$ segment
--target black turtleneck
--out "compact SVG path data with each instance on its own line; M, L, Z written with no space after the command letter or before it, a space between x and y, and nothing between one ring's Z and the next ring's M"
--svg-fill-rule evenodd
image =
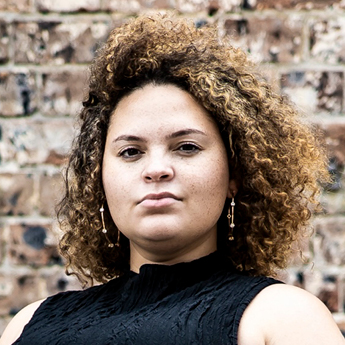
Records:
M65 345L93 344L102 345L108 344L127 345L146 345L237 344L238 325L245 309L254 297L264 288L279 281L264 277L249 277L236 272L228 261L220 253L216 252L191 262L168 265L145 264L141 266L139 274L129 271L123 276L105 284L80 291L72 291L64 292L48 298L37 310L31 320L26 326L21 336L14 344L37 345Z

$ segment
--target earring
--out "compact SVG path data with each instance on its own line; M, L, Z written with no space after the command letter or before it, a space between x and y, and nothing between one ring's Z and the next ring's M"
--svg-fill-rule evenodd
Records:
M235 205L234 198L232 198L232 200L229 206L228 210L227 219L228 217L229 231L228 237L229 241L233 241L234 240L233 231L234 226L235 228L234 219L234 209Z
M104 215L104 210L103 203L101 207L99 210L101 214L102 227L102 232L105 236L108 242L108 246L109 248L113 248L114 246L118 247L120 246L119 241L120 243L120 231L118 230L117 242L115 244L111 242L107 234L108 231L107 230L105 226Z

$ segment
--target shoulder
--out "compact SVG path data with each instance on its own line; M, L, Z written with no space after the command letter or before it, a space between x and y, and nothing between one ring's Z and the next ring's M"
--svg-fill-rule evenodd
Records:
M313 295L302 289L293 286L282 284L275 284L267 287L260 292L253 300L245 311L240 323L239 334L239 345L255 344L262 345L271 345L276 344L283 345L287 344L320 345L345 345L345 341L333 319L332 315L321 301Z
M25 326L30 320L35 312L44 300L39 300L27 306L17 313L8 325L3 334L0 340L0 345L7 345L11 344L19 337L23 330Z

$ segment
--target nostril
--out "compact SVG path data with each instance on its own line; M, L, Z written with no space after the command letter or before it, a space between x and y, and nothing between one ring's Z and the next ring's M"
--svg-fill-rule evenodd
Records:
M170 167L149 167L143 170L141 177L147 182L160 181L166 181L171 179L174 175L173 169Z

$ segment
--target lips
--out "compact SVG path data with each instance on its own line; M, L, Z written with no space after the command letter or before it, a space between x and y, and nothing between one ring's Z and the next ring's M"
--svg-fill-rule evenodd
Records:
M152 193L145 196L139 203L142 207L149 209L160 209L170 207L176 203L178 201L182 201L178 197L171 193L167 192L162 192L164 193Z
M177 200L181 200L173 194L169 192L163 192L161 193L152 193L147 195L142 199L141 199L139 203L141 203L146 200L159 200L168 198Z

